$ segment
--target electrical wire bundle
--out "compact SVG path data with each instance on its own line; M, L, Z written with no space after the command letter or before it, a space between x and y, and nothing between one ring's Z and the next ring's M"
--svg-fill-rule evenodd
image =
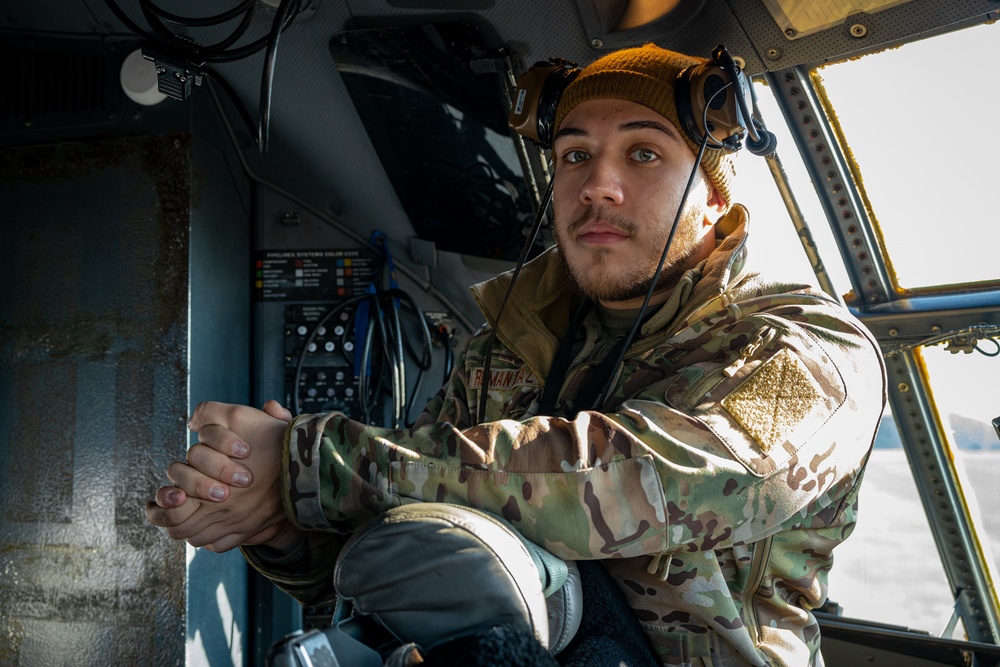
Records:
M259 0L241 0L238 5L227 11L208 17L184 17L165 11L149 0L137 0L151 32L142 28L129 17L114 0L104 0L107 6L122 23L144 41L142 52L144 57L155 62L160 92L176 99L185 100L193 84L200 84L201 76L207 76L221 87L235 104L250 134L262 154L267 151L273 78L279 41L282 33L292 22L305 4L306 0L281 0L277 9L268 34L242 46L233 47L246 33L251 24ZM255 122L233 87L212 67L212 63L222 63L243 59L265 48L266 52L262 76L258 118ZM227 37L213 44L202 44L172 31L167 24L191 28L216 26L239 18L239 23Z
M432 367L432 348L436 340L445 350L444 383L450 375L454 360L450 342L451 332L443 323L431 330L424 316L408 293L398 288L395 277L395 269L383 234L375 231L370 242L383 253L389 268L390 289L377 289L373 281L367 294L346 300L331 308L315 325L305 341L297 362L294 377L293 407L295 415L301 412L299 383L308 352L320 331L350 309L354 311L345 328L345 339L353 331L353 350L341 343L340 349L346 360L353 365L361 415L354 416L368 424L380 421L376 412L384 404L382 399L387 396L391 402L390 426L397 428L409 425L414 401L419 394L425 372ZM405 370L407 358L418 368L412 389L408 389ZM420 337L419 351L412 343L414 328Z

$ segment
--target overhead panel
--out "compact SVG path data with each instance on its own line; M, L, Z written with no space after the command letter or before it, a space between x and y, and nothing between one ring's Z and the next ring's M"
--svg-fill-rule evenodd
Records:
M762 0L787 39L797 39L843 23L851 16L857 14L873 14L886 9L910 2L912 0L811 0L807 3L800 0Z

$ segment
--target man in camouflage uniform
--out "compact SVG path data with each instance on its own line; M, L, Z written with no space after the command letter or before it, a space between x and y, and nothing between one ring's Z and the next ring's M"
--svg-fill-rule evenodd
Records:
M345 533L391 507L418 501L445 502L484 509L506 518L523 536L565 560L600 560L621 590L664 665L820 665L818 625L810 610L824 603L832 550L853 530L861 476L884 404L884 378L877 346L861 325L834 300L807 287L771 283L746 269L748 214L730 201L732 157L720 151L707 152L650 309L602 405L579 404L602 381L600 363L631 326L655 267L698 147L680 128L672 94L676 74L697 60L648 45L611 54L593 63L566 89L556 116L554 208L557 245L525 266L499 322L496 316L512 276L505 274L472 289L488 323L472 337L450 380L411 429L369 427L339 414L301 415L287 427L276 420L253 430L243 408L205 404L196 411L191 427L222 423L251 441L254 483L221 503L245 502L272 518L225 529L210 515L219 508L167 487L149 507L149 520L177 538L220 551L244 543L249 561L300 600L308 602L329 594L332 565ZM227 478L219 452L197 444L170 477L187 495L207 498L206 480ZM565 365L552 408L540 415L539 402L553 366ZM235 437L215 435L206 426L201 439L226 454ZM491 355L485 417L477 415L487 353ZM270 489L267 502L247 494L256 486ZM272 451L267 464L254 464L259 449Z

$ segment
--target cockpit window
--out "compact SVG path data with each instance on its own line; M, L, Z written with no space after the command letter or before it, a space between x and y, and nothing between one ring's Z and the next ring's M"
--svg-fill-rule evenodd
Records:
M875 54L822 67L816 72L855 165L874 220L879 228L899 289L920 291L936 287L1000 282L996 256L1000 241L1000 219L991 198L997 187L992 119L1000 105L1000 88L989 78L990 64L1000 62L1000 26L987 24L932 37Z

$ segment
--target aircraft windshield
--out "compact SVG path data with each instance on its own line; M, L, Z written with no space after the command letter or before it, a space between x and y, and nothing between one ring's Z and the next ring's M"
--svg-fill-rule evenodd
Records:
M1000 213L990 204L997 183L992 119L1000 105L1000 89L989 76L1000 57L1000 26L982 25L907 44L874 55L829 65L817 71L858 169L874 217L877 221L900 288L914 289L1000 279L995 256L1000 245Z

